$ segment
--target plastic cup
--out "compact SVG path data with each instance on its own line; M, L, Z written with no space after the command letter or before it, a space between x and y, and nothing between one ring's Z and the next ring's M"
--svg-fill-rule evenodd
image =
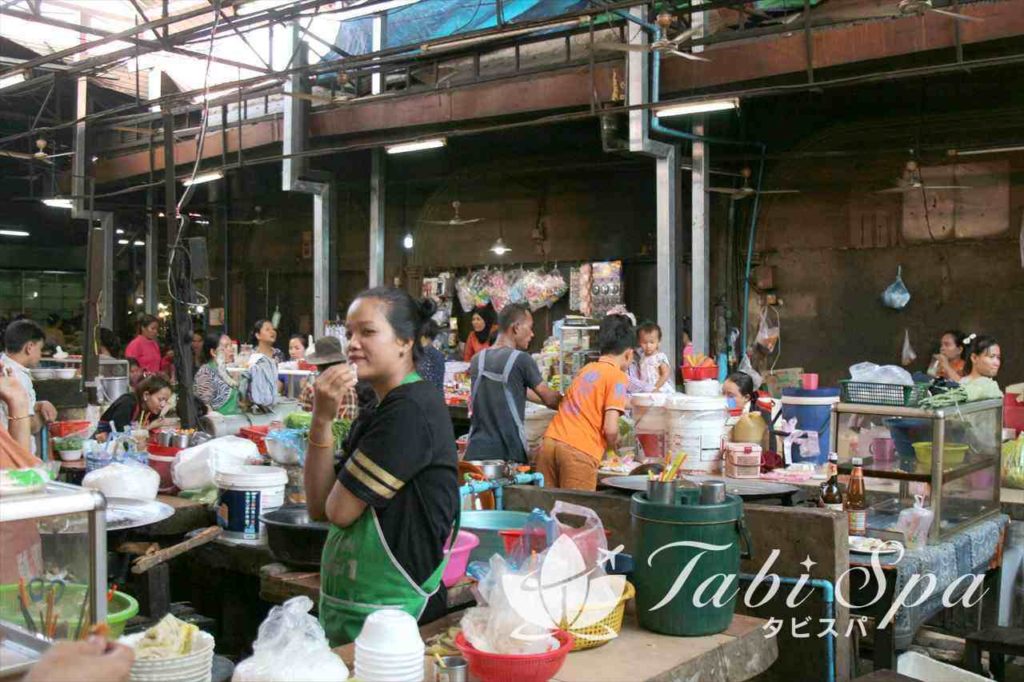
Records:
M814 390L818 389L819 383L819 375L815 373L806 373L801 375L802 388L806 390Z

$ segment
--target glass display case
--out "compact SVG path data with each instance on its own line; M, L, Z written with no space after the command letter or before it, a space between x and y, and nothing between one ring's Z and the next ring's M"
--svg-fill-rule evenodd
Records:
M597 334L599 326L590 324L583 326L564 324L559 331L558 380L558 389L563 395L570 385L576 373L587 363L598 358L600 354L597 343Z
M894 529L901 510L914 505L915 496L923 496L934 515L928 538L930 542L940 541L960 529L1000 512L1000 450L1002 427L1002 400L985 400L937 410L848 403L838 403L833 407L831 426L831 450L840 453L840 473L850 474L852 457L861 457L870 493L880 491L885 499L869 508L868 528L883 530ZM872 483L871 479L889 480L889 486Z
M76 639L92 625L107 620L106 578L107 572L105 499L99 492L57 482L51 482L34 487L0 485L0 648L0 678L19 673L31 666L54 639Z

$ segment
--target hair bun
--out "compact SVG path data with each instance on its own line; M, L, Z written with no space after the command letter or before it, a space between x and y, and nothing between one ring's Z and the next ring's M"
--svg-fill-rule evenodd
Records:
M437 311L437 305L433 299L427 298L422 298L417 303L417 307L421 318L421 322L424 322L432 318Z

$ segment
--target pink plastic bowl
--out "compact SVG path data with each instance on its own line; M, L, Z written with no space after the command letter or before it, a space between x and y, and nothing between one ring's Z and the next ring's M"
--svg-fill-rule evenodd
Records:
M460 530L454 544L449 553L449 560L445 568L442 578L445 587L452 587L465 575L471 551L479 545L480 541L477 536L469 532Z

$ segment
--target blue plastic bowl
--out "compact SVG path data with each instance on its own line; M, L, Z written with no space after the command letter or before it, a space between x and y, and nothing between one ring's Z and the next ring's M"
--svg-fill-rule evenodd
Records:
M883 423L890 431L898 456L915 458L915 451L912 443L931 439L932 429L932 421L927 419L893 417L885 419Z
M480 544L470 553L470 561L489 561L490 557L495 554L505 555L503 538L498 533L502 530L515 530L522 529L526 524L530 516L529 512L513 511L481 510L463 510L461 514L461 529L471 532L479 538Z

